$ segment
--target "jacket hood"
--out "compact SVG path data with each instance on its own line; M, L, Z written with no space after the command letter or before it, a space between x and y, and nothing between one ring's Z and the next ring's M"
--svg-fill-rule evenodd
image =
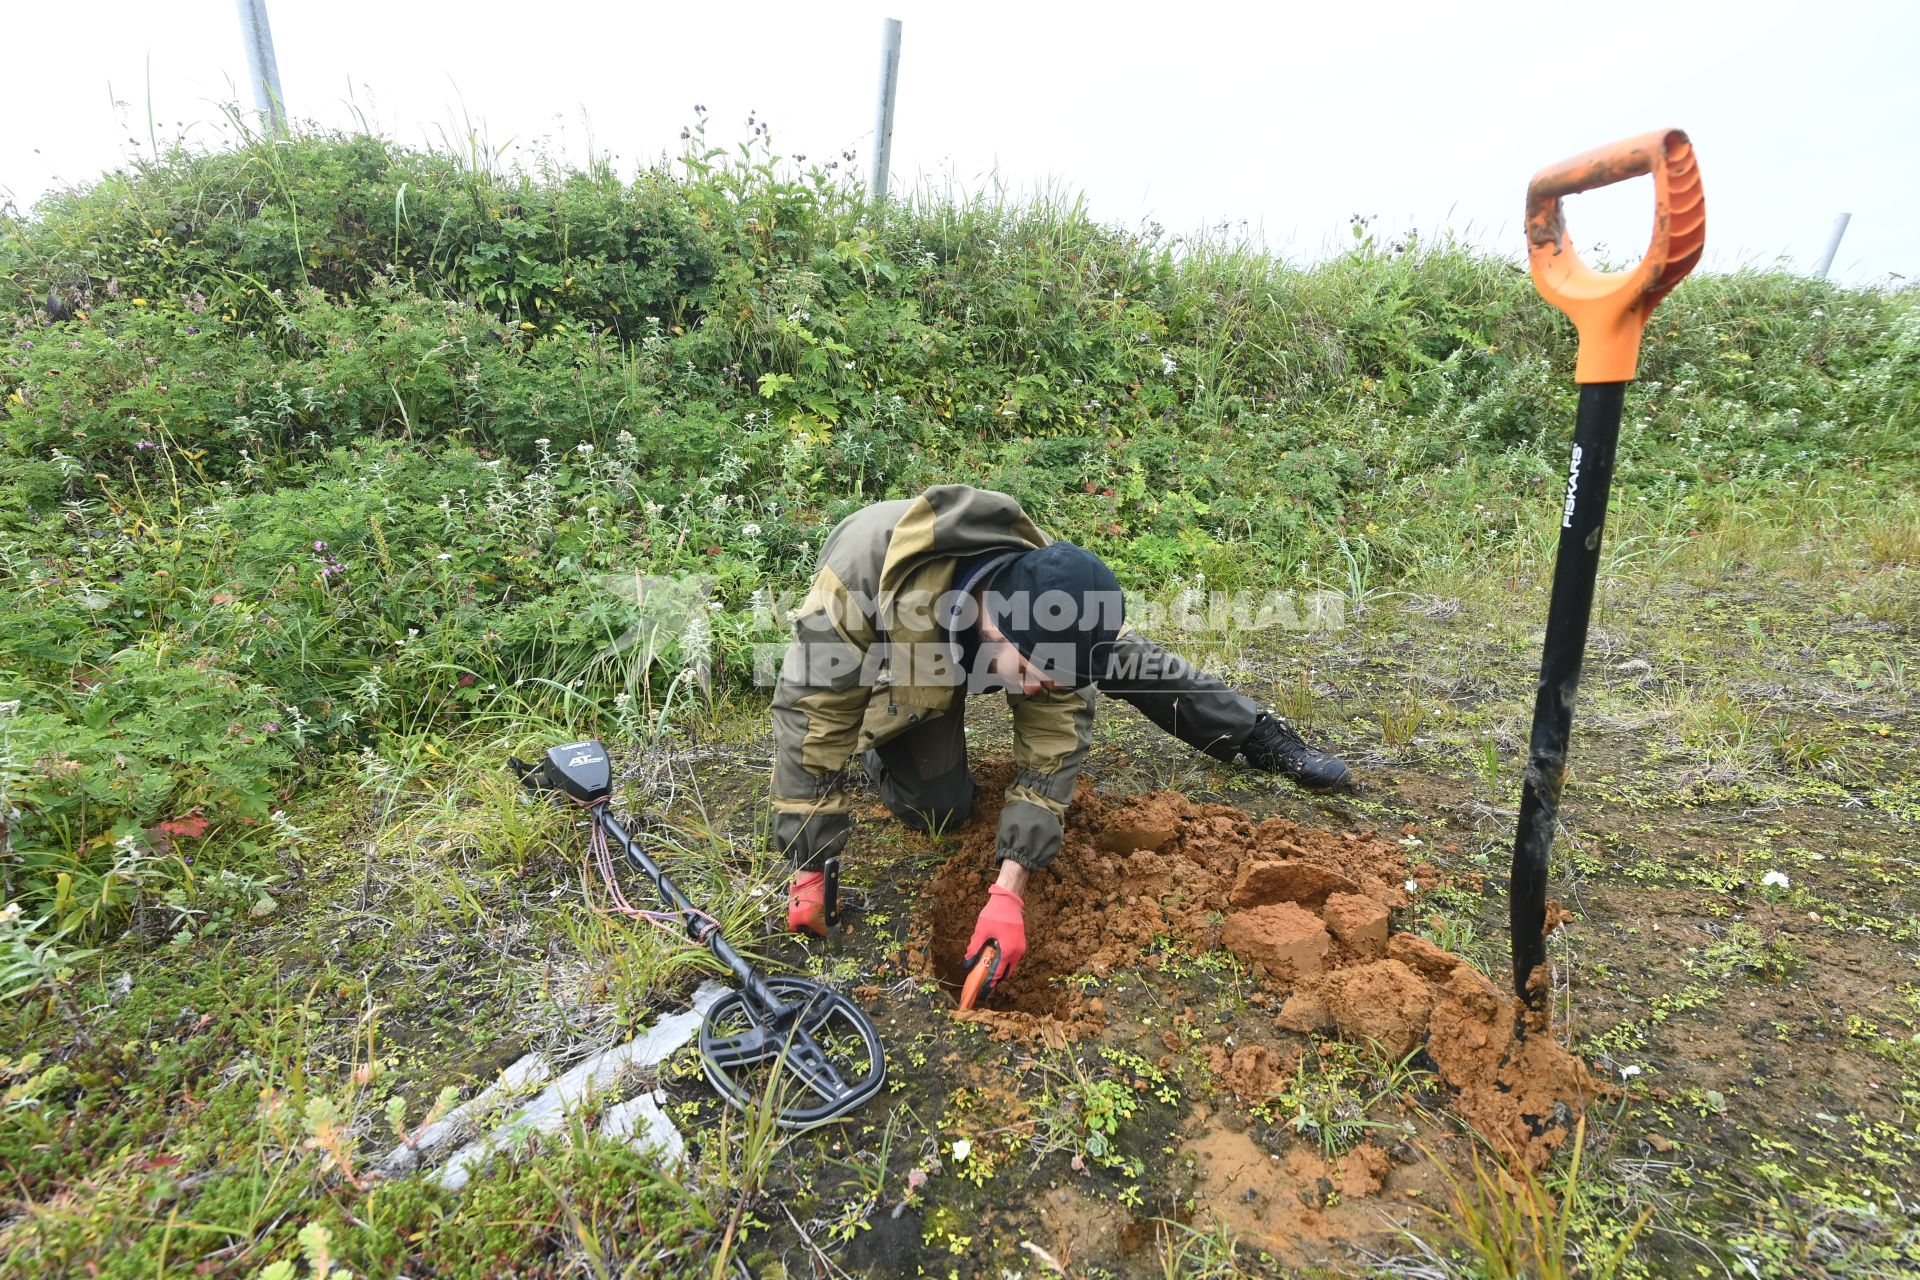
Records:
M1022 552L1048 545L1051 539L1034 524L1011 495L962 485L946 485L930 488L914 498L892 531L879 579L879 598L885 602L898 592L915 569L932 558L966 556L997 550Z

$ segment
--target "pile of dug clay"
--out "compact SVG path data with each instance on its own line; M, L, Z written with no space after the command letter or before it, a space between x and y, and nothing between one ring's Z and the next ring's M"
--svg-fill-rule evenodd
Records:
M1104 1003L1059 980L1078 972L1100 977L1138 961L1155 938L1172 935L1203 951L1226 947L1283 1001L1274 1025L1282 1031L1336 1033L1398 1057L1422 1046L1439 1075L1456 1091L1459 1113L1498 1146L1537 1166L1565 1140L1596 1084L1542 1023L1520 1026L1520 1004L1466 961L1417 936L1391 930L1391 911L1409 904L1405 881L1431 887L1431 868L1409 868L1400 844L1371 833L1334 833L1275 818L1258 821L1228 806L1194 803L1173 791L1113 800L1098 795L1084 779L1074 799L1061 854L1031 880L1025 898L1029 952L1020 970L993 993L988 1008L956 1015L985 1024L996 1036L1059 1042L1095 1033L1104 1025ZM959 831L963 847L934 873L928 924L907 959L921 971L956 989L963 975L964 951L991 875L996 824L1010 767L982 772L974 817Z

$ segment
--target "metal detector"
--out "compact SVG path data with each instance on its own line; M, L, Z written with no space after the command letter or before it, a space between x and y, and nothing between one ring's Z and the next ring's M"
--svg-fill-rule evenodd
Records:
M722 938L717 920L694 906L610 811L611 773L607 750L598 740L553 746L538 765L509 756L507 765L534 795L586 809L598 839L623 850L629 862L650 880L669 911L642 915L683 928L687 939L708 948L731 972L740 985L709 1007L698 1035L698 1050L706 1078L725 1101L743 1110L768 1097L781 1128L800 1129L839 1119L869 1101L885 1083L884 1047L872 1022L856 1004L814 980L798 977L764 978Z

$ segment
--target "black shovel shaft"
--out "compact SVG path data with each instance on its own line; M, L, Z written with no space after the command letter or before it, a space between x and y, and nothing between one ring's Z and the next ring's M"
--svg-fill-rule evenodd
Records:
M1603 527L1614 468L1626 382L1583 384L1581 390L1559 540L1510 879L1510 926L1516 994L1536 1008L1545 1005L1546 991L1529 989L1531 976L1546 960L1544 929L1550 853L1559 802L1566 777L1569 737L1597 577Z
M734 975L749 998L761 1009L777 1014L787 1008L770 990L758 972L732 948L716 928L701 928L705 917L678 888L662 868L651 860L619 822L602 806L592 810L593 820L622 848L631 862L652 881L662 899L675 911L682 915L690 939L704 944Z

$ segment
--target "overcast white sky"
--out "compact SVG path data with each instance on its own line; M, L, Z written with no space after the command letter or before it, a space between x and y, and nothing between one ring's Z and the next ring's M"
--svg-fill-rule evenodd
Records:
M469 118L498 143L598 148L627 168L672 151L696 101L712 111L711 137L740 136L750 110L773 123L777 149L818 159L871 144L882 16L905 21L894 147L894 182L1046 184L1084 192L1097 217L1134 226L1151 217L1177 232L1239 221L1281 253L1306 260L1344 242L1349 214L1376 214L1381 231L1452 229L1486 247L1518 255L1525 181L1539 166L1619 137L1673 124L1690 131L1698 148L1709 206L1708 267L1814 264L1840 211L1854 214L1833 275L1855 283L1919 271L1920 5L1909 0L1716 3L1428 3L1211 5L939 3L704 4L376 0L267 0L285 93L294 116L345 128L359 110L377 128L410 143L463 135ZM221 101L251 99L234 0L94 0L68 5L10 5L0 105L0 190L24 208L52 187L89 180L148 144L149 101L158 132L217 142ZM1578 199L1569 217L1577 245L1637 258L1651 220L1644 184Z

